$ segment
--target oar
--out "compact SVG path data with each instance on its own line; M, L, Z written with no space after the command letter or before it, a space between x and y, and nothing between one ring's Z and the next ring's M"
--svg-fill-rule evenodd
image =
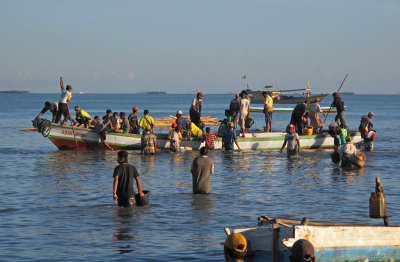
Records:
M71 125L73 133L73 134L77 148L79 149L77 150L80 150L75 134L75 132L72 120L71 119L69 107L67 102L67 104L68 116L70 117Z
M337 92L335 93L339 93L339 92L341 89L344 83L348 76L348 75L347 73L341 84ZM324 125L330 112L331 107L332 109L332 103L325 117L325 119L323 123Z
M17 129L18 131L25 132L37 131L37 129L35 128L20 128L22 129Z

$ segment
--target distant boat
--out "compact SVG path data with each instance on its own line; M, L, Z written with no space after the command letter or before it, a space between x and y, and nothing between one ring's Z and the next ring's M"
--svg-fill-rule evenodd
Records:
M168 92L162 91L146 91L142 92L137 92L137 94L165 94Z
M17 90L9 90L5 91L0 91L0 93L16 94L21 94L30 93L29 91Z
M78 94L82 94L81 95L85 93L86 92L80 91L79 90Z
M308 100L311 102L318 98L322 101L328 94L324 94L316 95L312 96L309 80L305 89L301 89L283 90L275 91L276 87L274 86L265 86L264 89L266 90L260 90L254 91L249 88L245 91L248 91L250 97L251 103L258 103L263 104L265 99L261 93L265 91L271 95L275 104L296 104L306 101L304 100ZM294 92L296 91L303 91L302 96L286 95L280 93L287 92Z

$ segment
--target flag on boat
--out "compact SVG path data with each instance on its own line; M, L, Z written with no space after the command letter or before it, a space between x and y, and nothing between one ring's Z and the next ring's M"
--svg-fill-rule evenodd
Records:
M247 78L246 75L243 75L242 78L244 80Z

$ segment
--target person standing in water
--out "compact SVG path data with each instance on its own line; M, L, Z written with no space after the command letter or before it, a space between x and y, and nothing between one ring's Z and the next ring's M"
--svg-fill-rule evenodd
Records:
M118 206L125 207L132 207L134 204L134 196L135 194L133 186L133 182L135 179L139 194L143 199L144 195L142 191L142 187L136 167L132 165L128 164L128 155L127 151L119 151L117 161L119 165L114 169L114 173L113 175L114 179L113 184L113 196L114 202L118 200Z

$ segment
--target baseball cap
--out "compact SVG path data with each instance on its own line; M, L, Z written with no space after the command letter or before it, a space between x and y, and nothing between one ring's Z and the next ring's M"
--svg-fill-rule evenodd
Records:
M287 128L293 128L296 127L292 124L289 124L288 123Z
M291 257L297 261L304 262L312 261L315 255L314 254L314 246L308 240L302 239L298 239L293 245L291 249Z
M177 123L173 122L175 123L172 123L171 127L174 128L178 127L177 126Z
M247 247L247 241L245 237L240 233L233 233L229 235L228 235L223 244L223 245L229 249L234 251L243 253L246 251Z
M376 115L372 112L369 112L369 115L374 116Z
M182 111L178 110L177 112L176 110L176 114L182 115Z
M135 106L136 107L133 107L134 112L135 111L139 111L139 108Z

